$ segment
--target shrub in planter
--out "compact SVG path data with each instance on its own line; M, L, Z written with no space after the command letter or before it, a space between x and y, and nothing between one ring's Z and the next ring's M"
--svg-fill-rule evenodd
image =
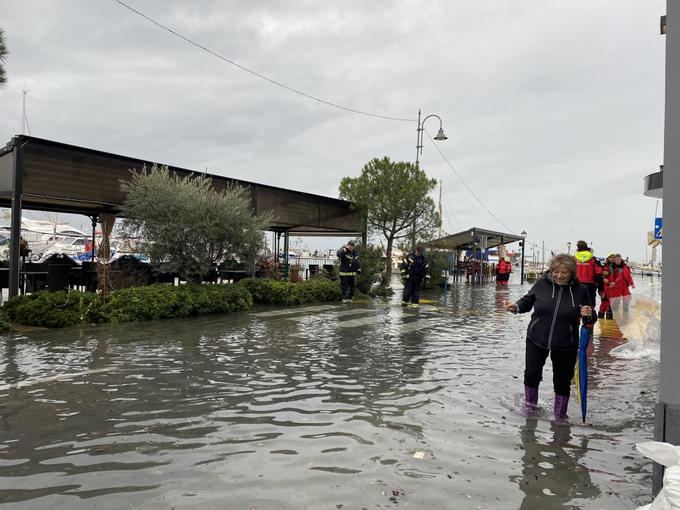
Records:
M161 319L248 310L252 303L252 298L246 289L238 285L231 284L217 285L193 285L189 284L176 287L169 285L157 284L149 286L122 289L111 294L104 307L104 313L111 322L119 322Z
M303 267L298 264L294 264L289 267L289 280L294 283L303 283L303 277L301 273L303 272Z
M341 295L339 281L335 281L324 278L314 278L316 279L311 279L301 284L305 298L305 302L317 302L336 301L341 299Z
M268 305L292 305L336 300L340 300L340 291L338 282L322 278L314 278L302 283L296 283L266 279L258 279L248 278L240 281L239 285L244 286L252 296L254 303Z
M52 328L71 326L86 323L104 321L101 304L96 294L92 293L75 291L67 292L41 292L25 296L20 296L9 301L3 309L11 319L18 323L22 324Z
M151 286L126 288L112 293L104 304L95 293L69 292L42 292L14 298L5 304L3 311L15 322L27 325L51 327L62 327L88 323L138 321L248 310L252 304L252 298L246 289L236 284L214 285L184 285L177 287L171 285L157 284Z

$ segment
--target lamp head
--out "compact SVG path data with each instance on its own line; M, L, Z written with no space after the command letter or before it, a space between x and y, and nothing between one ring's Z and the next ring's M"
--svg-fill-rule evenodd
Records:
M434 140L440 141L447 140L448 138L444 133L442 128L439 128L437 135L434 138Z
M522 231L520 235L524 240L527 236L527 232L526 231Z

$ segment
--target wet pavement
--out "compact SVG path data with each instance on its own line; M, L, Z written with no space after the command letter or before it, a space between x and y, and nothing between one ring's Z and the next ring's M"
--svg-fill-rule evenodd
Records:
M610 353L622 339L596 337L591 355L590 413L584 426L575 398L570 404L571 426L556 427L549 422L552 403L552 372L547 366L541 390L539 419L526 420L512 413L521 395L525 331L530 315L514 316L501 310L503 299L516 299L529 287L512 284L506 289L461 283L443 293L429 294L420 309L401 309L397 300L308 306L201 318L15 334L0 339L0 501L4 508L31 509L242 509L246 510L414 508L527 509L573 508L596 509L634 508L651 500L651 464L633 449L636 442L651 439L659 362L650 357L620 358ZM639 280L637 294L660 300L660 280Z

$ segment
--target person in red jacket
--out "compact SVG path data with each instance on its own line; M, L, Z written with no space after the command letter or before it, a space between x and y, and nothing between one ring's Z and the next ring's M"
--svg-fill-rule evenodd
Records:
M616 256L615 252L608 255L603 268L602 274L604 289L598 314L598 318L613 319L613 314L611 306L613 300L618 300L621 296L616 281L616 276L614 266Z
M501 258L496 268L496 281L497 285L504 286L508 285L509 278L512 271L512 264L505 258Z
M602 267L598 260L593 255L591 250L585 241L579 240L577 243L577 249L575 256L577 263L577 277L580 283L587 288L591 299L593 309L596 304L596 297L597 291L603 292Z
M635 288L635 286L629 266L627 265L620 254L615 254L613 265L613 274L617 297L612 302L612 307L617 310L621 302L623 303L623 311L627 312L629 308L631 296L630 288Z

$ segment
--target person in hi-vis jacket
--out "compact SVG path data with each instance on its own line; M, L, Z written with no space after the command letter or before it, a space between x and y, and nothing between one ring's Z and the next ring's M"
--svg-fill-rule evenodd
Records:
M355 249L355 243L351 239L344 247L337 251L337 255L340 260L339 274L340 278L342 301L345 303L351 302L354 296L356 284L356 279L357 273L361 271L358 253Z

